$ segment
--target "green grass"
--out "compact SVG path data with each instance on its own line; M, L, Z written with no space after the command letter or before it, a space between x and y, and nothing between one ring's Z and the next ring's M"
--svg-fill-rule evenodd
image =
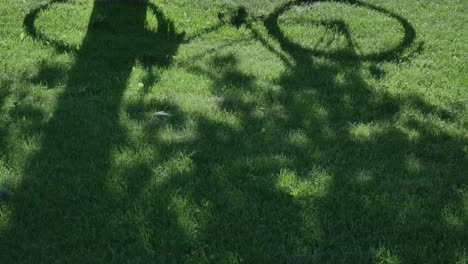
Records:
M150 6L93 5L91 0L74 0L63 3L0 0L0 187L7 187L14 195L0 206L0 263L208 263L468 263L468 16L468 2L463 0L327 2L292 4L285 0L216 1L152 0ZM173 115L166 120L159 120L152 115L161 110Z

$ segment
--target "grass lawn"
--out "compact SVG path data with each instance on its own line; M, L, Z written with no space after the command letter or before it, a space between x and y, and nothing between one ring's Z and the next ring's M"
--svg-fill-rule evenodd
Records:
M93 4L92 0L70 0L65 2L0 0L0 187L9 188L12 197L0 203L0 263L358 263L468 263L468 0L397 0L327 1L298 3L290 0L153 0L147 6ZM159 110L171 114L168 118L154 117Z

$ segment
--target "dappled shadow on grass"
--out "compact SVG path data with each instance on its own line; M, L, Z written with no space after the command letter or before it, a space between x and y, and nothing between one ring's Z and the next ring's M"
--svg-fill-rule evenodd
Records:
M96 27L91 24L73 67L68 73L65 89L59 100L53 117L44 127L41 149L32 156L13 202L15 210L10 231L1 234L4 239L1 248L9 261L54 260L125 262L171 261L218 262L225 261L270 262L371 262L382 256L408 262L417 262L430 256L454 261L453 252L463 247L466 221L453 228L446 223L443 212L449 204L455 215L463 205L462 196L456 189L467 183L464 174L463 138L447 131L423 117L432 116L435 121L453 121L450 113L426 102L417 95L396 96L385 90L370 86L362 77L363 61L395 61L414 41L415 31L405 19L395 13L354 0L358 5L387 15L400 21L406 34L400 44L389 51L362 56L356 54L349 29L343 21L316 21L344 36L348 42L345 51L319 53L287 40L276 20L291 4L280 7L259 25L265 31L259 31L239 19L238 27L245 25L264 48L277 55L287 68L276 81L277 89L260 89L255 74L243 72L236 53L223 54L213 51L206 68L192 62L186 67L191 73L211 79L211 94L217 98L217 108L229 118L216 119L207 114L186 112L174 102L164 99L145 100L148 87L159 78L149 73L144 79L141 99L122 107L122 98L134 63L167 67L181 40L171 23L156 9L152 8L160 24L158 33L146 32L143 27L147 7L95 5L91 18L105 14L109 23ZM134 136L122 123L122 108L130 121L142 124L142 130ZM148 118L148 113L155 109L169 111L173 117L165 121ZM50 67L39 71L38 81L52 76ZM34 111L20 110L10 115L27 115ZM194 123L195 131L184 131L187 123ZM131 41L136 36L145 36L141 42ZM25 22L34 25L34 20L28 16Z
M25 79L29 80L31 83L43 86L47 88L56 87L61 87L66 81L66 77L67 73L65 68L64 70L62 65L57 65L49 64L44 61L40 61L37 66L39 70L35 75Z
M0 80L0 110L2 109L6 99L8 97L10 90L10 86L11 86L13 82L9 80ZM3 124L0 124L0 148L4 148L6 142L7 136L7 131L5 127L3 127Z
M419 262L429 257L455 261L464 244L466 222L463 218L463 194L457 190L468 183L464 175L466 165L463 149L466 139L462 136L449 133L435 123L424 121L425 117L432 116L437 120L450 120L450 114L436 106L427 103L418 95L395 96L388 92L368 85L361 75L363 61L396 61L415 39L415 30L403 17L379 7L355 1L358 6L382 13L398 20L405 31L404 39L395 48L375 54L357 55L345 24L333 22L348 41L348 47L344 52L321 53L305 48L286 39L275 21L285 9L281 9L266 19L264 25L270 36L263 36L257 31L252 33L269 50L275 53L290 67L279 81L281 89L277 92L260 92L254 82L255 78L239 69L236 54L212 56L213 70L197 67L190 68L197 75L203 74L213 80L213 93L221 98L218 107L237 117L238 124L234 126L218 123L200 116L197 121L199 138L189 144L197 151L192 159L195 167L193 177L201 178L201 192L187 187L184 195L195 201L208 201L210 216L197 238L219 259L239 259L257 262L277 261L281 262L338 261L367 262L394 259L406 262ZM275 52L275 48L268 44L267 38L276 39L282 52ZM459 226L452 226L446 218L459 216ZM176 188L177 184L167 183L164 188ZM311 190L301 190L300 184L308 186ZM313 191L321 185L325 191ZM186 148L174 145L167 148ZM320 60L312 56L326 57Z
M242 258L252 261L339 261L345 258L358 262L372 261L379 251L391 252L400 260L417 261L428 255L450 258L454 248L442 248L437 252L428 252L425 248L437 249L449 242L462 247L464 233L459 233L447 226L441 214L448 203L460 209L463 205L462 196L453 192L450 186L467 184L463 174L463 138L445 134L432 135L430 124L417 123L418 138L411 139L407 130L411 127L397 127L394 122L404 106L417 105L414 109L418 111L422 101L419 97L397 98L368 86L360 76L359 69L333 63L300 63L306 55L296 50L297 69L281 78L281 92L275 95L267 94L250 101L245 99L256 88L248 74L240 75L233 56L221 57L213 60L232 60L221 75L218 68L204 75L214 77L213 93L227 99L218 105L239 118L240 123L236 129L200 119L199 133L203 135L193 146L202 153L193 159L198 166L198 174L209 182L203 192L216 206L213 215L203 233L207 235L205 243L221 251L234 252ZM312 193L323 180L326 192L317 194ZM370 131L362 136L359 132L359 125L366 126ZM344 74L345 83L336 83L336 74ZM300 183L313 190L298 191ZM258 113L262 105L269 113ZM310 113L320 108L324 117L317 113ZM429 105L422 105L422 109L436 108ZM232 76L237 76L237 82L232 82ZM287 181L286 186L281 186L281 181ZM193 69L199 75L202 69ZM274 107L282 109L275 113Z

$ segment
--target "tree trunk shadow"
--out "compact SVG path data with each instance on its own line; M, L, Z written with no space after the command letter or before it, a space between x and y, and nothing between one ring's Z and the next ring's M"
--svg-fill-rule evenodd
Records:
M96 259L96 253L92 249L101 246L107 247L122 238L114 237L108 229L109 217L121 204L108 189L109 176L112 160L112 150L128 143L128 138L119 121L119 114L123 94L127 86L127 81L137 60L141 61L144 56L153 56L159 59L148 62L157 66L167 66L182 40L174 30L172 22L168 20L156 6L143 4L139 5L94 3L87 31L80 49L75 51L66 44L52 40L48 41L46 36L36 29L34 23L42 11L46 11L54 4L62 4L61 1L55 1L32 11L25 19L25 26L30 35L39 40L46 40L59 51L75 52L75 63L68 73L65 88L58 98L53 116L40 133L42 140L39 150L30 158L28 166L24 168L22 182L15 194L13 202L14 207L13 224L9 231L2 234L5 242L2 248L10 261L30 262L30 256L49 262L59 259L59 255L67 254L73 260ZM154 13L159 24L157 32L148 31L145 27L147 12ZM108 252L99 252L100 257L109 256ZM64 235L67 239L55 239Z

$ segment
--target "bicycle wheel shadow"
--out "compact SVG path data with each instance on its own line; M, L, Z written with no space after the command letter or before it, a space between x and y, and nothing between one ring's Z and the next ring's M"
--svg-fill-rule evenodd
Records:
M24 26L31 37L54 47L57 52L73 53L75 62L71 69L65 73L66 83L56 102L54 113L48 121L38 129L41 143L22 172L24 176L12 202L13 214L10 228L2 234L2 258L10 262L31 262L33 258L48 262L56 261L64 254L75 260L97 259L110 252L93 253L93 248L110 248L114 244L121 245L121 240L131 240L127 237L118 237L118 232L113 232L108 228L115 228L120 223L109 223L112 216L124 203L123 199L119 199L109 190L110 172L113 151L127 145L129 140L126 130L121 126L119 118L123 94L127 87L129 77L136 62L148 67L164 68L169 65L184 37L174 29L174 25L157 6L149 3L140 5L94 3L86 33L79 49L60 41L49 39L34 24L42 13L53 9L54 5L68 5L66 1L59 0L40 6L29 13L24 20ZM133 186L137 193L149 176L148 169L142 163L137 174L132 175L139 184ZM147 14L154 16L158 24L156 32L146 28ZM54 75L53 68L40 69L39 73L48 72L48 76ZM63 235L67 239L55 239ZM57 70L56 75L63 74Z

